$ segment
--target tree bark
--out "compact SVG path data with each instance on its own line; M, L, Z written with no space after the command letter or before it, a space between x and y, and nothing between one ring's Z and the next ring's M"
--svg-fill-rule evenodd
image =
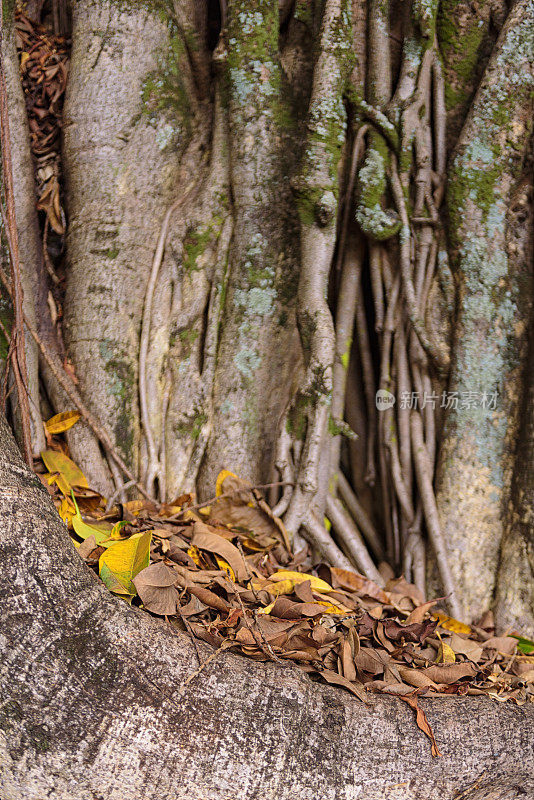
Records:
M516 707L482 698L445 698L421 701L444 757L432 759L428 742L416 727L411 710L394 698L379 697L372 710L340 690L314 683L296 667L254 662L221 651L198 675L193 646L185 635L110 595L79 559L43 485L23 463L4 419L0 421L0 587L1 619L0 794L3 800L96 800L154 800L169 796L176 800L220 800L230 797L242 800L306 800L311 796L328 800L435 800L452 800L456 793L473 787L464 797L507 800L534 797L534 757L530 746L533 706ZM205 659L212 649L202 646Z
M458 287L458 308L450 386L468 401L469 392L488 397L487 410L465 402L450 410L445 424L437 481L438 506L466 619L476 619L491 604L513 469L515 422L521 394L521 378L531 314L531 263L510 261L507 245L507 214L522 167L531 131L534 52L528 32L534 23L534 8L531 0L519 0L510 12L464 126L449 170L447 196L451 250ZM534 625L533 608L524 611ZM497 396L494 410L488 401L493 394Z

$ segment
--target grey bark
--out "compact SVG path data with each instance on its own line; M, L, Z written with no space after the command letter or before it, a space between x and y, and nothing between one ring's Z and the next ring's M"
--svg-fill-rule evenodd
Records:
M124 459L137 469L141 436L137 396L139 328L148 277L159 230L176 184L181 131L162 115L144 113L142 98L144 83L157 68L159 58L165 58L169 45L168 30L155 11L112 2L92 3L73 3L73 51L65 108L64 157L69 220L68 251L69 264L65 306L65 338L83 393L92 409L112 433ZM89 455L81 450L73 455L90 476L102 472L102 467L91 462ZM172 258L164 265L172 272Z
M15 209L19 241L21 281L24 294L23 303L24 314L35 326L36 310L34 299L38 295L35 264L42 264L41 244L35 207L36 200L32 159L30 148L24 99L17 67L18 61L15 50L12 25L8 23L2 32L2 51L10 116L10 133L13 176L16 188L15 199ZM37 347L26 332L25 347L31 427L32 450L35 456L44 448L45 440L40 410L39 395L39 363ZM16 394L13 402L17 409Z
M532 33L534 6L531 0L519 0L510 12L468 116L450 166L448 188L451 248L458 286L458 307L450 387L459 392L497 393L498 401L495 410L473 406L452 408L446 420L437 479L438 508L451 555L450 564L460 588L460 599L468 620L479 616L491 604L513 467L514 418L518 408L521 367L525 357L526 332L530 317L529 294L525 289L532 266L510 262L506 241L506 215L521 168L531 131L534 52ZM524 612L534 620L534 609Z
M428 742L415 726L412 712L399 699L379 697L372 710L339 689L316 684L296 668L249 661L221 652L197 676L194 649L187 637L109 594L81 562L42 484L23 463L4 419L0 423L0 600L2 611L0 626L0 795L3 800L160 800L166 796L175 800L307 800L311 797L327 800L451 800L466 789L465 799L512 800L534 798L534 756L531 746L533 706L516 707L482 698L445 698L422 702L444 757L432 759Z

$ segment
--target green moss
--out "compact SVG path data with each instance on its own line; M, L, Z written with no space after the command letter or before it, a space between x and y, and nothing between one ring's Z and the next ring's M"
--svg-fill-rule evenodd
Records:
M472 91L474 78L477 73L483 47L488 31L488 24L483 22L480 11L487 0L480 0L477 6L478 13L473 13L470 17L463 14L456 0L442 0L439 7L437 22L437 32L439 44L443 57L447 79L445 94L447 111L462 106L468 101Z
M500 156L500 149L498 143L494 141L491 147L479 140L475 140L470 147L456 157L451 172L448 188L447 200L449 212L453 242L456 231L461 229L462 220L467 211L467 205L469 200L482 211L484 223L495 202L495 187L503 168Z
M177 117L187 135L191 135L191 106L185 85L182 77L184 60L187 59L186 46L182 37L173 24L169 23L170 36L168 46L159 53L157 69L149 74L144 81L141 94L143 112L154 125L156 121L156 115L163 111L170 111L173 117Z
M384 241L395 235L400 230L400 221L396 213L388 209L383 208L385 192L387 187L386 168L389 161L389 150L384 138L374 131L370 136L369 142L364 161L358 173L357 187L358 203L356 211L356 218L362 230L365 234L378 241Z
M192 329L180 330L177 337L182 346L182 358L190 358L193 345L200 335L198 330ZM170 336L170 346L172 347L175 342L176 338L175 336Z
M116 259L119 254L119 248L115 246L111 246L106 252L106 254L107 258L112 259Z
M203 426L206 424L208 418L206 414L202 411L197 410L195 414L191 419L176 426L175 425L175 430L178 435L182 437L192 438L193 440L197 440L201 434Z
M212 241L214 237L213 224L203 225L196 228L192 228L188 230L184 238L183 246L184 250L183 264L186 271L190 272L203 268L197 262L199 258L204 252Z
M11 23L14 13L16 2L16 0L2 0L3 21L4 27Z
M413 4L412 13L415 22L419 29L422 36L428 40L428 45L432 44L435 35L436 21L436 16L438 8L438 0L414 0Z
M135 400L136 388L135 372L132 364L126 355L122 353L120 344L109 339L103 339L99 344L99 350L105 369L109 376L108 392L115 400L116 405L115 422L113 426L117 445L127 460L131 459L134 445L133 416L133 409Z
M286 424L286 429L296 440L304 441L306 436L308 417L308 410L311 405L310 399L306 394L299 393L296 397L294 402L289 411Z

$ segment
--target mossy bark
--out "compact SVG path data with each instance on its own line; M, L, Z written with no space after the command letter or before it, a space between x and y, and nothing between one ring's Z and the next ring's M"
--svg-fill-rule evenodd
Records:
M531 36L534 14L531 2L517 2L507 21L472 106L451 163L447 196L452 261L458 285L458 310L450 388L459 393L458 408L451 409L446 422L437 482L439 511L451 555L451 563L468 619L476 618L491 604L511 478L514 426L520 383L521 362L524 355L529 296L524 293L524 267L511 266L506 247L506 212L520 171L531 129L534 55ZM497 396L495 409L490 397Z

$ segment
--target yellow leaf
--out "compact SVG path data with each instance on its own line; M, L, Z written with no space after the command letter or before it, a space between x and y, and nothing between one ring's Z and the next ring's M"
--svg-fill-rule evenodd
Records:
M314 599L314 603L325 607L325 613L334 614L344 614L351 613L350 609L344 606L333 605L333 604L322 600Z
M223 486L222 485L226 478L231 477L238 478L235 474L228 470L223 469L218 475L216 481L216 495L217 497L221 496L224 492Z
M470 634L472 629L467 625L459 621L440 612L433 614L433 618L438 620L442 628L449 631L457 633Z
M132 500L124 503L124 507L131 513L136 516L142 508L143 509L145 501L141 500Z
M122 540L121 530L129 523L123 520L124 521L118 521L113 527L108 537L113 540Z
M260 614L270 614L274 606L276 601L272 601L269 605L264 607L263 609L259 609L258 612Z
M102 554L99 560L99 575L110 591L121 594L136 595L136 590L132 580L140 571L149 565L150 547L153 532L147 531L135 534L129 538L115 542Z
M88 489L88 483L83 473L71 459L61 452L52 450L46 450L41 453L41 457L46 467L50 473L60 473L53 477L63 494L67 496L71 494L71 488L77 485Z
M192 559L197 567L201 568L202 566L201 555L197 547L192 545L188 548L187 553Z
M440 645L438 651L437 658L437 662L447 664L451 663L455 663L456 659L455 654L451 647L446 643L440 640Z
M68 497L63 497L58 510L59 514L64 523L65 523L70 527L72 524L72 520L75 514L75 508L72 502Z
M324 581L312 575L293 571L283 570L279 570L268 577L270 581L275 581L292 580L296 585L310 580L311 588L312 590L322 592L330 592L334 591L330 585Z
M80 418L80 413L76 411L67 411L55 415L46 422L45 423L46 430L49 435L62 433L70 429Z
M24 51L21 55L20 60L20 67L21 71L25 71L24 70L26 63L30 57L30 55L28 52Z
M231 581L235 583L236 579L235 573L230 565L226 560L216 554L214 554L215 559L219 568L227 573Z
M72 526L75 532L80 538L85 539L89 538L89 536L94 535L97 545L102 546L110 546L106 544L110 537L110 530L103 530L89 525L83 521L73 493L72 494L72 499L75 509L75 513L72 517Z
M268 583L256 581L252 581L252 586L255 591L259 591L264 590L277 597L284 594L290 594L294 591L295 581L291 580L279 580L281 581L268 582Z

